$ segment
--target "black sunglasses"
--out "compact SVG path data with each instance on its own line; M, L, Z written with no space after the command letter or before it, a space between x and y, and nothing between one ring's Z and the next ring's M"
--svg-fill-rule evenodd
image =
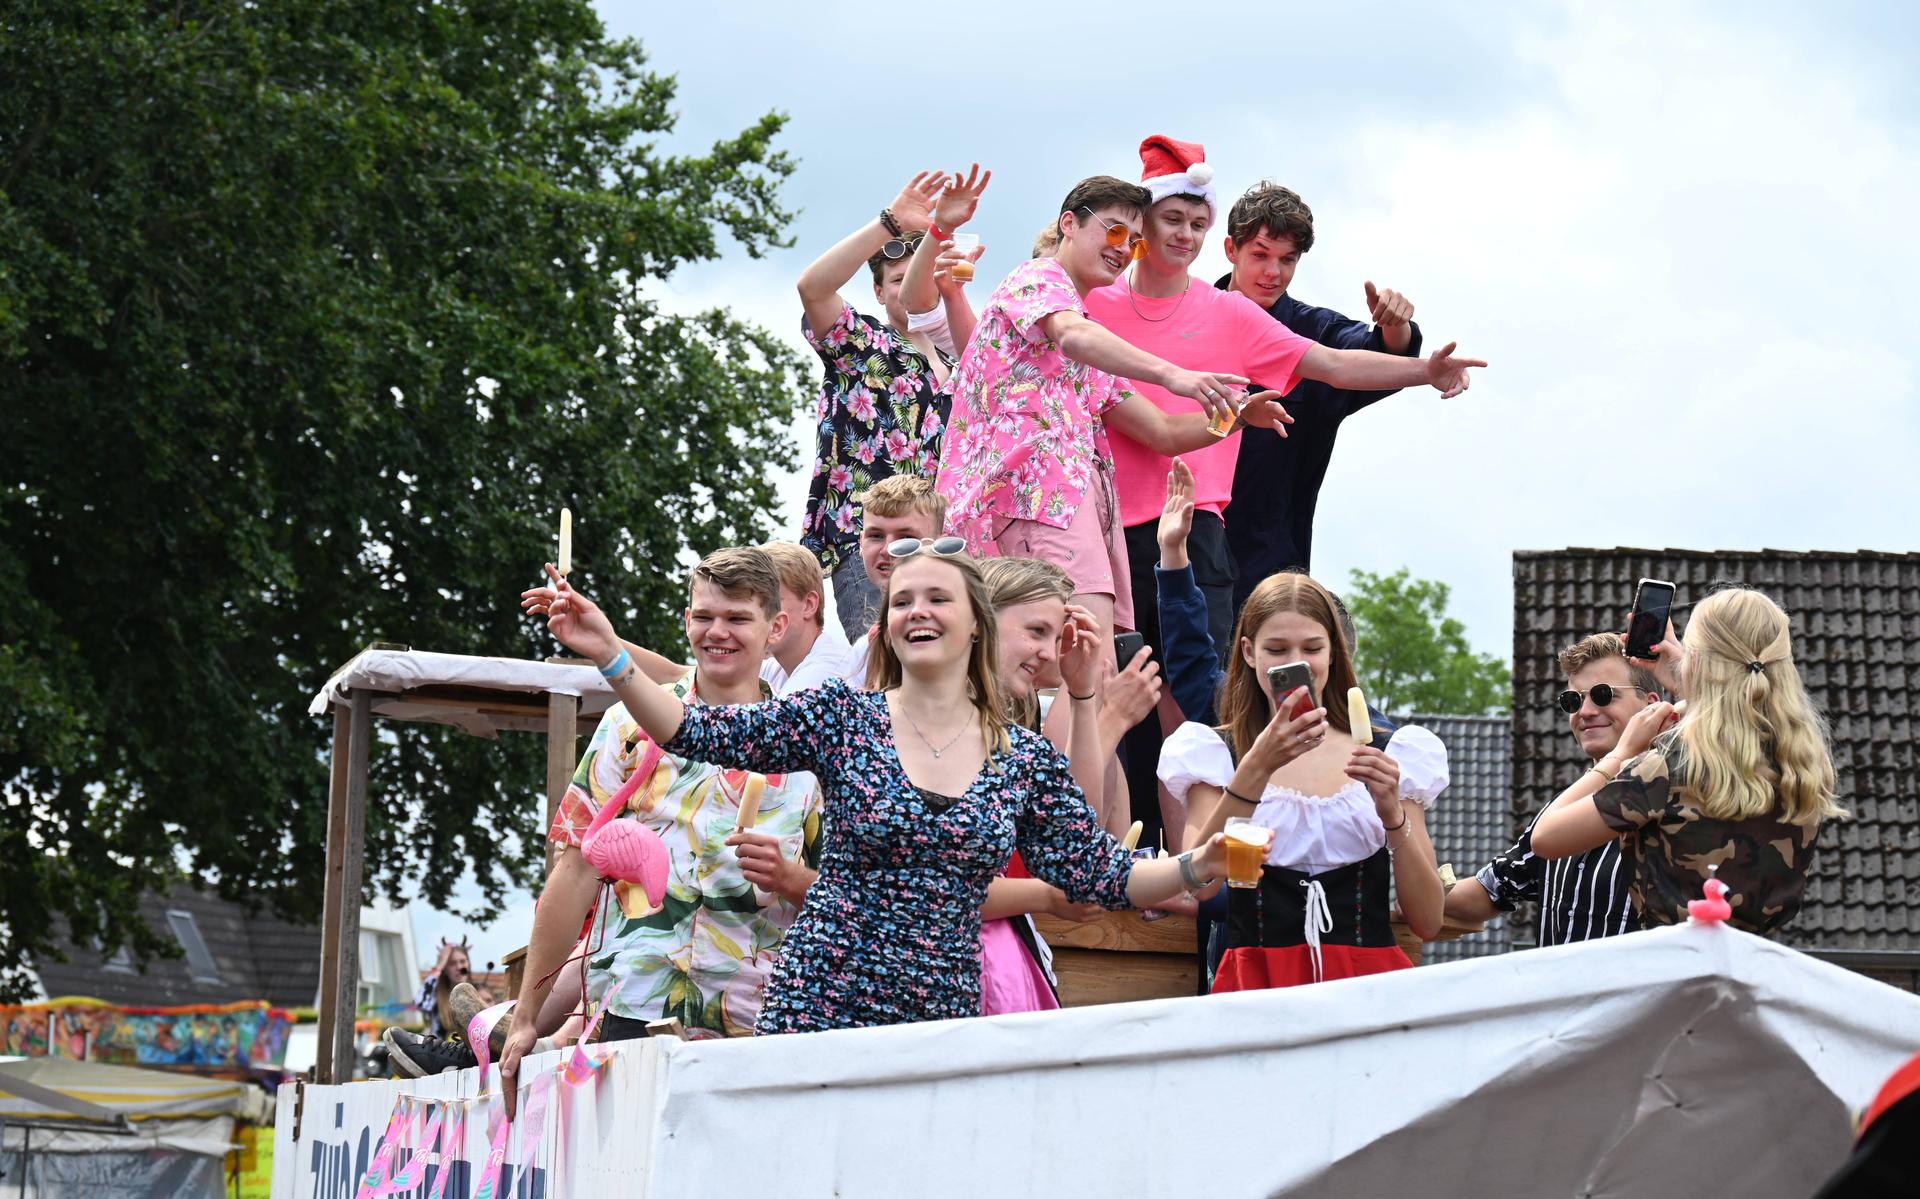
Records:
M1634 686L1616 687L1602 682L1585 691L1570 689L1564 690L1557 695L1557 705L1564 712L1570 715L1579 712L1586 697L1590 696L1595 706L1601 709L1609 706L1619 691L1633 691L1650 694L1647 689Z
M914 235L907 238L892 238L884 243L880 251L881 256L888 260L897 260L915 251L920 243L923 235Z
M939 556L947 557L958 556L965 551L966 543L963 538L956 536L944 536L937 538L902 538L888 544L887 551L892 558L901 559L908 558L925 550Z

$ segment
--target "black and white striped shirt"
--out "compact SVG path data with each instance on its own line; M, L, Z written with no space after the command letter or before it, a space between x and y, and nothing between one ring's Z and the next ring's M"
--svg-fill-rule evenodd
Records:
M1514 845L1485 866L1475 875L1496 907L1509 912L1522 902L1532 901L1538 905L1538 945L1556 945L1634 931L1640 926L1630 897L1635 868L1622 855L1618 841L1563 859L1543 859L1532 853L1532 824Z

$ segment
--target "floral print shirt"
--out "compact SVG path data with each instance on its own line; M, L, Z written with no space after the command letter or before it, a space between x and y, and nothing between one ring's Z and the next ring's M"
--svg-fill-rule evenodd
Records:
M980 314L975 333L953 375L951 426L935 489L949 501L945 532L965 538L977 553L999 534L995 517L1028 519L1065 529L1090 488L1096 468L1111 471L1112 460L1101 415L1132 394L1128 381L1066 358L1039 324L1047 316L1063 310L1086 314L1080 296L1058 261L1042 257L1020 265L999 285Z
M653 909L641 887L615 883L616 906L588 932L587 990L595 1001L613 989L606 1011L632 1020L679 1018L694 1039L750 1034L760 1011L765 984L797 909L779 897L759 893L743 876L733 850L726 846L743 798L756 790L762 795L755 829L783 839L789 856L817 862L821 832L819 788L809 773L754 774L671 753L660 756L650 781L636 790L627 804L633 816L661 837L670 856L670 874L663 906ZM577 848L598 809L632 776L648 746L648 738L621 704L604 714L556 815L549 840ZM691 672L670 690L697 711Z
M853 496L875 482L901 472L931 477L937 468L952 395L921 351L891 327L844 305L838 321L821 335L802 322L803 333L826 367L817 410L816 453L800 543L816 554L829 574L842 559L856 558L861 515ZM941 363L951 365L951 359L941 352Z
M821 779L831 833L823 849L819 872L773 973L757 1028L760 1033L807 1031L976 1016L980 1013L981 908L989 882L1018 850L1031 874L1062 888L1075 901L1125 909L1132 858L1098 823L1072 779L1065 759L1043 736L1018 727L1010 730L1011 746L993 756L964 794L949 802L916 789L897 755L886 693L853 691L838 679L756 706L692 708L666 748L673 753L765 771L809 770Z

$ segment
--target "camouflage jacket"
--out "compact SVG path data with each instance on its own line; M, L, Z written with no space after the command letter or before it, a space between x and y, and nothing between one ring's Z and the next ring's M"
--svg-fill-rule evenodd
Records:
M1719 866L1717 877L1730 888L1731 925L1763 936L1791 921L1802 905L1819 822L1790 823L1774 814L1733 821L1705 816L1686 787L1684 766L1670 764L1664 742L1626 765L1618 778L1594 795L1595 806L1604 821L1621 835L1622 850L1638 870L1632 895L1644 927L1676 923L1686 918L1688 901L1703 897L1709 866Z

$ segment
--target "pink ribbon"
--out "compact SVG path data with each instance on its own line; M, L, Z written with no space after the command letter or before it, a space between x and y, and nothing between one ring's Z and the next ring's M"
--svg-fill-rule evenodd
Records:
M429 1199L442 1199L452 1173L452 1166L464 1152L465 1114L466 1109L464 1101L452 1104L452 1114L443 1127L439 1172L429 1194Z
M478 1071L476 1089L484 1091L489 1063L490 1037L495 1026L513 1006L512 1000L485 1009L475 1015L469 1023L466 1030L469 1045L476 1056Z
M386 1130L376 1150L367 1173L361 1180L356 1191L356 1199L369 1199L389 1193L389 1180L388 1169L406 1127L409 1097L402 1095L396 1102Z

